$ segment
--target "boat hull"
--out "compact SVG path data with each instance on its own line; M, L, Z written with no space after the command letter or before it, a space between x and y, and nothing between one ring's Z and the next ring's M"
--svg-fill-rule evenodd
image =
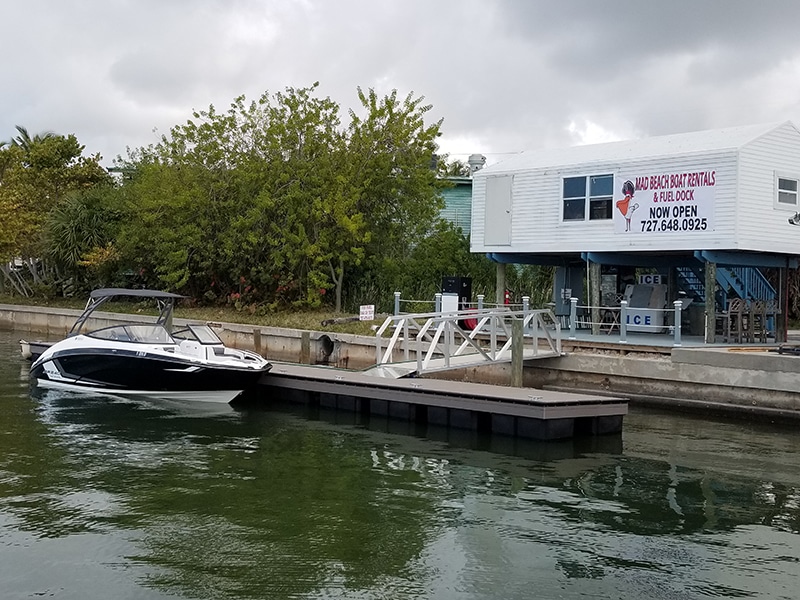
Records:
M95 396L99 395L133 399L145 399L163 401L220 404L228 404L241 395L244 390L216 390L174 391L116 389L110 389L106 387L93 387L83 384L79 385L43 379L38 379L37 384L40 388L62 390Z
M73 349L56 352L34 363L31 373L40 385L93 393L102 393L127 396L169 397L217 402L229 402L245 390L254 388L263 374L269 371L269 363L258 369L219 364L201 363L178 356L174 357L140 351L103 348L89 349Z

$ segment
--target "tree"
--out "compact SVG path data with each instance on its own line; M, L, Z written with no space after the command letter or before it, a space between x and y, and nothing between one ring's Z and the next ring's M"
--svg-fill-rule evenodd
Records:
M425 124L425 116L432 106L423 104L424 97L415 97L412 92L400 101L396 90L381 99L372 88L365 92L359 87L358 97L366 116L361 117L351 110L348 134L349 173L348 180L358 195L357 212L363 216L366 228L370 235L364 252L373 264L382 263L387 269L408 256L416 243L428 235L444 203L438 192L443 185L432 168L437 139L440 134L441 121ZM333 266L337 284L337 311L341 306L339 294L343 286L345 264Z
M55 137L54 132L44 132L31 137L25 127L18 125L15 126L19 134L10 141L11 145L18 146L28 153L34 145L39 143L46 139Z
M109 185L73 192L48 213L44 228L44 245L47 250L47 257L53 264L63 278L74 278L79 286L92 287L98 286L105 287L109 282L103 277L91 282L92 273L102 272L110 277L116 252L114 242L119 225L121 213L117 205L118 188Z
M157 145L131 152L125 170L133 175L123 185L129 212L117 246L133 268L147 270L172 289L219 300L235 298L237 304L264 302L271 306L290 304L312 306L321 303L328 288L334 288L336 310L340 310L345 275L369 254L405 252L418 232L427 230L440 209L436 177L430 166L440 124L425 126L423 117L430 107L410 95L401 102L395 92L380 100L373 90L357 93L367 115L357 118L352 110L350 126L342 129L339 105L328 98L318 98L316 85L262 96L249 104L243 96L236 99L224 114L213 108L195 112L187 123L172 128Z
M454 160L450 161L447 154L437 157L437 171L441 177L470 177L472 174L469 164L459 160Z
M313 303L329 282L324 270L322 235L326 201L334 194L337 174L334 164L340 148L338 106L329 99L314 98L315 85L305 89L289 89L273 96L265 93L258 101L247 103L243 96L235 99L226 113L218 113L212 105L207 111L196 111L187 123L171 129L158 145L132 154L130 161L135 173L126 185L131 213L140 215L124 230L125 249L139 266L151 259L162 260L151 267L163 284L199 295L228 298L246 293L255 301ZM153 241L161 251L153 255Z
M42 233L47 216L72 191L87 189L98 184L109 184L110 176L99 164L100 156L82 157L84 148L73 135L66 136L47 134L30 137L24 128L17 126L20 135L8 145L0 149L0 214L4 215L0 223L0 264L5 264L13 258L23 258L34 284L45 283L49 276L46 263L42 261L48 253ZM32 288L18 277L14 277L17 291L28 296ZM7 281L12 279L7 267L4 271Z
M352 156L353 171L351 175L360 194L358 209L368 218L370 229L379 234L379 243L382 248L390 246L403 255L407 253L409 245L426 234L442 207L442 200L438 193L441 185L431 165L442 121L426 126L424 116L433 107L422 104L424 97L415 97L411 93L402 101L398 100L396 90L380 100L372 88L365 93L359 87L358 97L367 114L364 118L358 117L352 110L349 130L348 149Z
M216 229L207 217L208 207L207 194L198 180L197 170L187 166L180 168L155 162L147 162L138 164L131 181L122 187L120 206L123 212L116 244L121 256L121 266L142 274L149 286L188 291L190 295L198 295L203 265L212 258L219 242Z

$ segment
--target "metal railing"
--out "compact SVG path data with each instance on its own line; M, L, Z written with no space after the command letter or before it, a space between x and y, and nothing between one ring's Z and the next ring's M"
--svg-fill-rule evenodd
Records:
M719 265L716 271L717 284L719 282L727 298L729 288L740 298L748 300L756 299L763 300L772 300L777 296L774 288L763 274L761 270L755 267L732 267ZM702 298L705 294L705 281L702 274L697 268L687 267L677 267L676 271L680 282L694 297Z
M376 332L376 361L378 365L393 363L396 352L402 352L403 361L416 360L418 373L422 373L436 364L436 368L449 368L495 362L506 362L511 360L513 336L512 325L515 319L522 320L523 342L523 355L527 358L561 355L561 325L549 309L515 311L505 308L468 309L449 313L436 312L413 314L398 314L388 317ZM383 337L388 331L392 333L385 346Z
M578 298L570 298L569 339L577 339L577 331L578 325L591 327L593 331L610 333L617 329L619 333L619 343L627 343L628 328L641 332L663 333L665 330L673 333L673 346L681 346L681 327L683 300L677 300L673 302L673 308L639 308L631 309L627 301L622 300L619 307L578 306ZM579 317L579 308L586 315L594 314L595 310L600 317L600 321L593 321L584 317ZM663 319L646 318L651 315L664 315ZM631 312L636 316L631 324ZM673 318L672 323L668 323L670 314Z
M442 308L442 293L436 293L433 300L417 300L401 298L401 292L396 291L394 294L394 315L409 314L422 314L417 311L402 311L403 305L416 307L430 305L435 313L441 312ZM520 303L486 303L484 294L478 294L476 303L469 303L463 308L482 310L486 308L504 308L512 310L520 310L527 313L529 310L530 300L529 296L523 296Z

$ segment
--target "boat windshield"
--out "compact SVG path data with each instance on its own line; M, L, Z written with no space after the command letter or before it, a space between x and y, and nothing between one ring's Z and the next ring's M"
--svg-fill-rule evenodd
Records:
M90 333L88 335L95 338L115 341L141 343L156 344L174 344L174 341L166 329L162 325L148 324L129 324L125 325L118 325L97 330Z
M193 340L205 345L215 345L222 344L222 341L210 327L206 325L188 325L187 327L173 333L174 338Z

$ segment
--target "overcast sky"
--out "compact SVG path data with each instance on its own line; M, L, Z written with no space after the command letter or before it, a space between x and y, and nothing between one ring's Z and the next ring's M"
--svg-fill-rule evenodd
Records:
M444 118L441 150L464 161L470 153L483 153L491 164L519 151L750 124L791 120L800 125L800 2L796 0L90 0L4 0L0 6L3 45L0 63L0 141L12 138L20 124L31 132L74 133L89 154L100 153L106 166L127 148L155 143L159 135L190 118L192 109L226 108L238 94L254 99L264 93L320 82L319 95L332 97L344 108L357 107L356 87L375 88L381 95L396 88L402 97L412 91L433 105L432 119Z

